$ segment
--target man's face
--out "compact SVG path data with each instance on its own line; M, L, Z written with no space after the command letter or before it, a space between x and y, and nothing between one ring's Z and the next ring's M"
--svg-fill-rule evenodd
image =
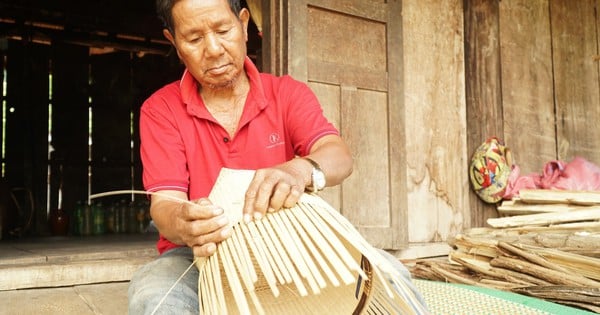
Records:
M249 12L244 8L240 13L239 18L232 12L226 0L181 0L175 4L172 10L174 25L173 35L165 29L164 34L176 48L179 58L203 88L219 89L232 87L235 81L243 71L243 66L246 53L247 31Z

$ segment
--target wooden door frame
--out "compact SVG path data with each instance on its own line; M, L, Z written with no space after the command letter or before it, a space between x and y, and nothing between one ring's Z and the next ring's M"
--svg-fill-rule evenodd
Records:
M390 23L387 34L388 48L396 52L388 60L388 116L390 123L390 129L387 140L389 148L389 185L390 189L389 208L393 215L392 221L388 231L392 233L391 242L377 244L390 249L405 249L409 246L408 224L408 200L406 150L405 114L403 93L404 89L403 84L402 22ZM296 49L292 50L288 49L292 44L288 41L302 42L307 40L307 33L299 27L288 27L287 14L303 12L304 1L276 0L263 0L262 4L263 12L263 21L262 66L264 71L277 75L289 74L298 80L306 82L308 78L308 74L306 45L295 45ZM390 21L401 19L402 13L402 5L401 0L390 0L387 4L389 9L387 13ZM368 236L370 228L362 227L360 232ZM295 19L306 20L306 14L295 15ZM289 69L296 69L292 74Z

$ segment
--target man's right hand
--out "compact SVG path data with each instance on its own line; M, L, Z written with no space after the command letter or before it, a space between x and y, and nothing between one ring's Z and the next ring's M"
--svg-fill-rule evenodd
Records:
M160 191L159 193L152 196L150 213L160 233L171 242L181 245L185 245L192 248L195 256L211 256L216 250L216 245L231 236L232 230L229 220L221 207L212 204L207 198L203 198L190 202L186 200L186 194L178 191Z

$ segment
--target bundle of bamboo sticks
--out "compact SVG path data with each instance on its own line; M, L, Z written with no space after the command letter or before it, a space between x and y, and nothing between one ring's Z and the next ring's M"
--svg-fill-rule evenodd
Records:
M416 297L401 275L386 258L373 248L343 216L316 195L304 194L295 207L267 214L263 219L245 223L241 220L245 192L253 176L254 171L223 169L209 197L212 202L223 207L234 226L234 235L218 245L217 252L208 258L196 258L199 271L199 298L201 314L415 314L426 314L426 310Z
M448 241L453 249L446 260L420 260L410 267L413 276L418 278L467 284L515 292L589 310L600 313L600 220L600 192L584 192L549 190L521 190L518 199L503 202L498 208L501 217L488 219L489 227L469 229Z

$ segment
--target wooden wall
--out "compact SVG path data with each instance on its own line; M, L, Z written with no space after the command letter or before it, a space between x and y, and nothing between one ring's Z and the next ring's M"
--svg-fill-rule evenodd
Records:
M87 200L88 192L95 193L121 189L142 189L137 128L139 108L144 100L156 89L166 83L179 78L182 68L170 58L156 55L138 56L129 52L119 51L107 54L91 55L88 47L57 42L50 46L9 40L2 55L6 56L7 106L15 110L5 112L6 126L6 140L5 177L11 187L26 187L33 192L36 209L33 229L28 234L37 235L47 234L47 200L51 209L58 207L58 189L62 179L62 206L69 214L73 211L77 202ZM88 160L88 121L90 106L92 110L92 140L91 160ZM51 120L51 151L48 155L48 133ZM48 167L50 171L50 191L47 185ZM91 183L88 183L88 166L91 173ZM135 125L131 129L131 119ZM50 72L52 76L51 84L49 77ZM51 102L52 112L48 109Z
M467 170L471 155L477 146L491 135L505 139L523 173L540 172L546 162L554 159L569 160L578 155L600 165L600 110L599 37L600 21L597 15L600 0L404 0L392 2L390 17L402 20L402 26L389 35L389 41L398 40L402 52L401 115L406 123L389 127L401 130L407 140L399 152L405 152L403 167L399 167L406 179L406 194L390 206L390 210L406 204L409 252L421 256L442 251L448 238L468 227L485 225L486 219L497 215L494 206L482 203L470 189ZM45 211L47 152L47 101L49 64L54 70L54 124L56 135L52 140L56 150L51 163L53 171L62 163L64 175L70 179L65 186L65 201L69 207L87 195L87 138L86 125L88 96L92 97L97 129L94 133L93 172L104 179L92 185L99 191L139 184L140 178L127 172L132 156L118 152L128 149L131 134L128 128L129 110L138 106L147 95L166 80L173 65L155 56L138 57L125 52L93 56L79 46L63 44L48 46L3 41L2 54L8 54L8 102L17 110L7 114L7 177L12 184L30 186L36 191L36 202ZM285 51L276 50L264 69L276 69ZM338 4L349 12L348 1L330 1L323 3ZM90 72L95 80L88 82ZM55 203L56 188L51 199Z
M556 159L568 161L578 155L600 165L600 129L597 125L600 118L599 39L597 30L600 22L596 14L600 1L594 0L571 1L567 0L442 0L403 0L403 29L405 105L407 113L407 170L409 174L410 248L429 247L446 240L456 232L472 226L484 226L487 218L496 216L495 205L484 204L472 191L468 180L467 167L474 149L490 136L502 138L510 148L523 174L541 171L546 162ZM426 250L416 254L422 256L434 251Z

